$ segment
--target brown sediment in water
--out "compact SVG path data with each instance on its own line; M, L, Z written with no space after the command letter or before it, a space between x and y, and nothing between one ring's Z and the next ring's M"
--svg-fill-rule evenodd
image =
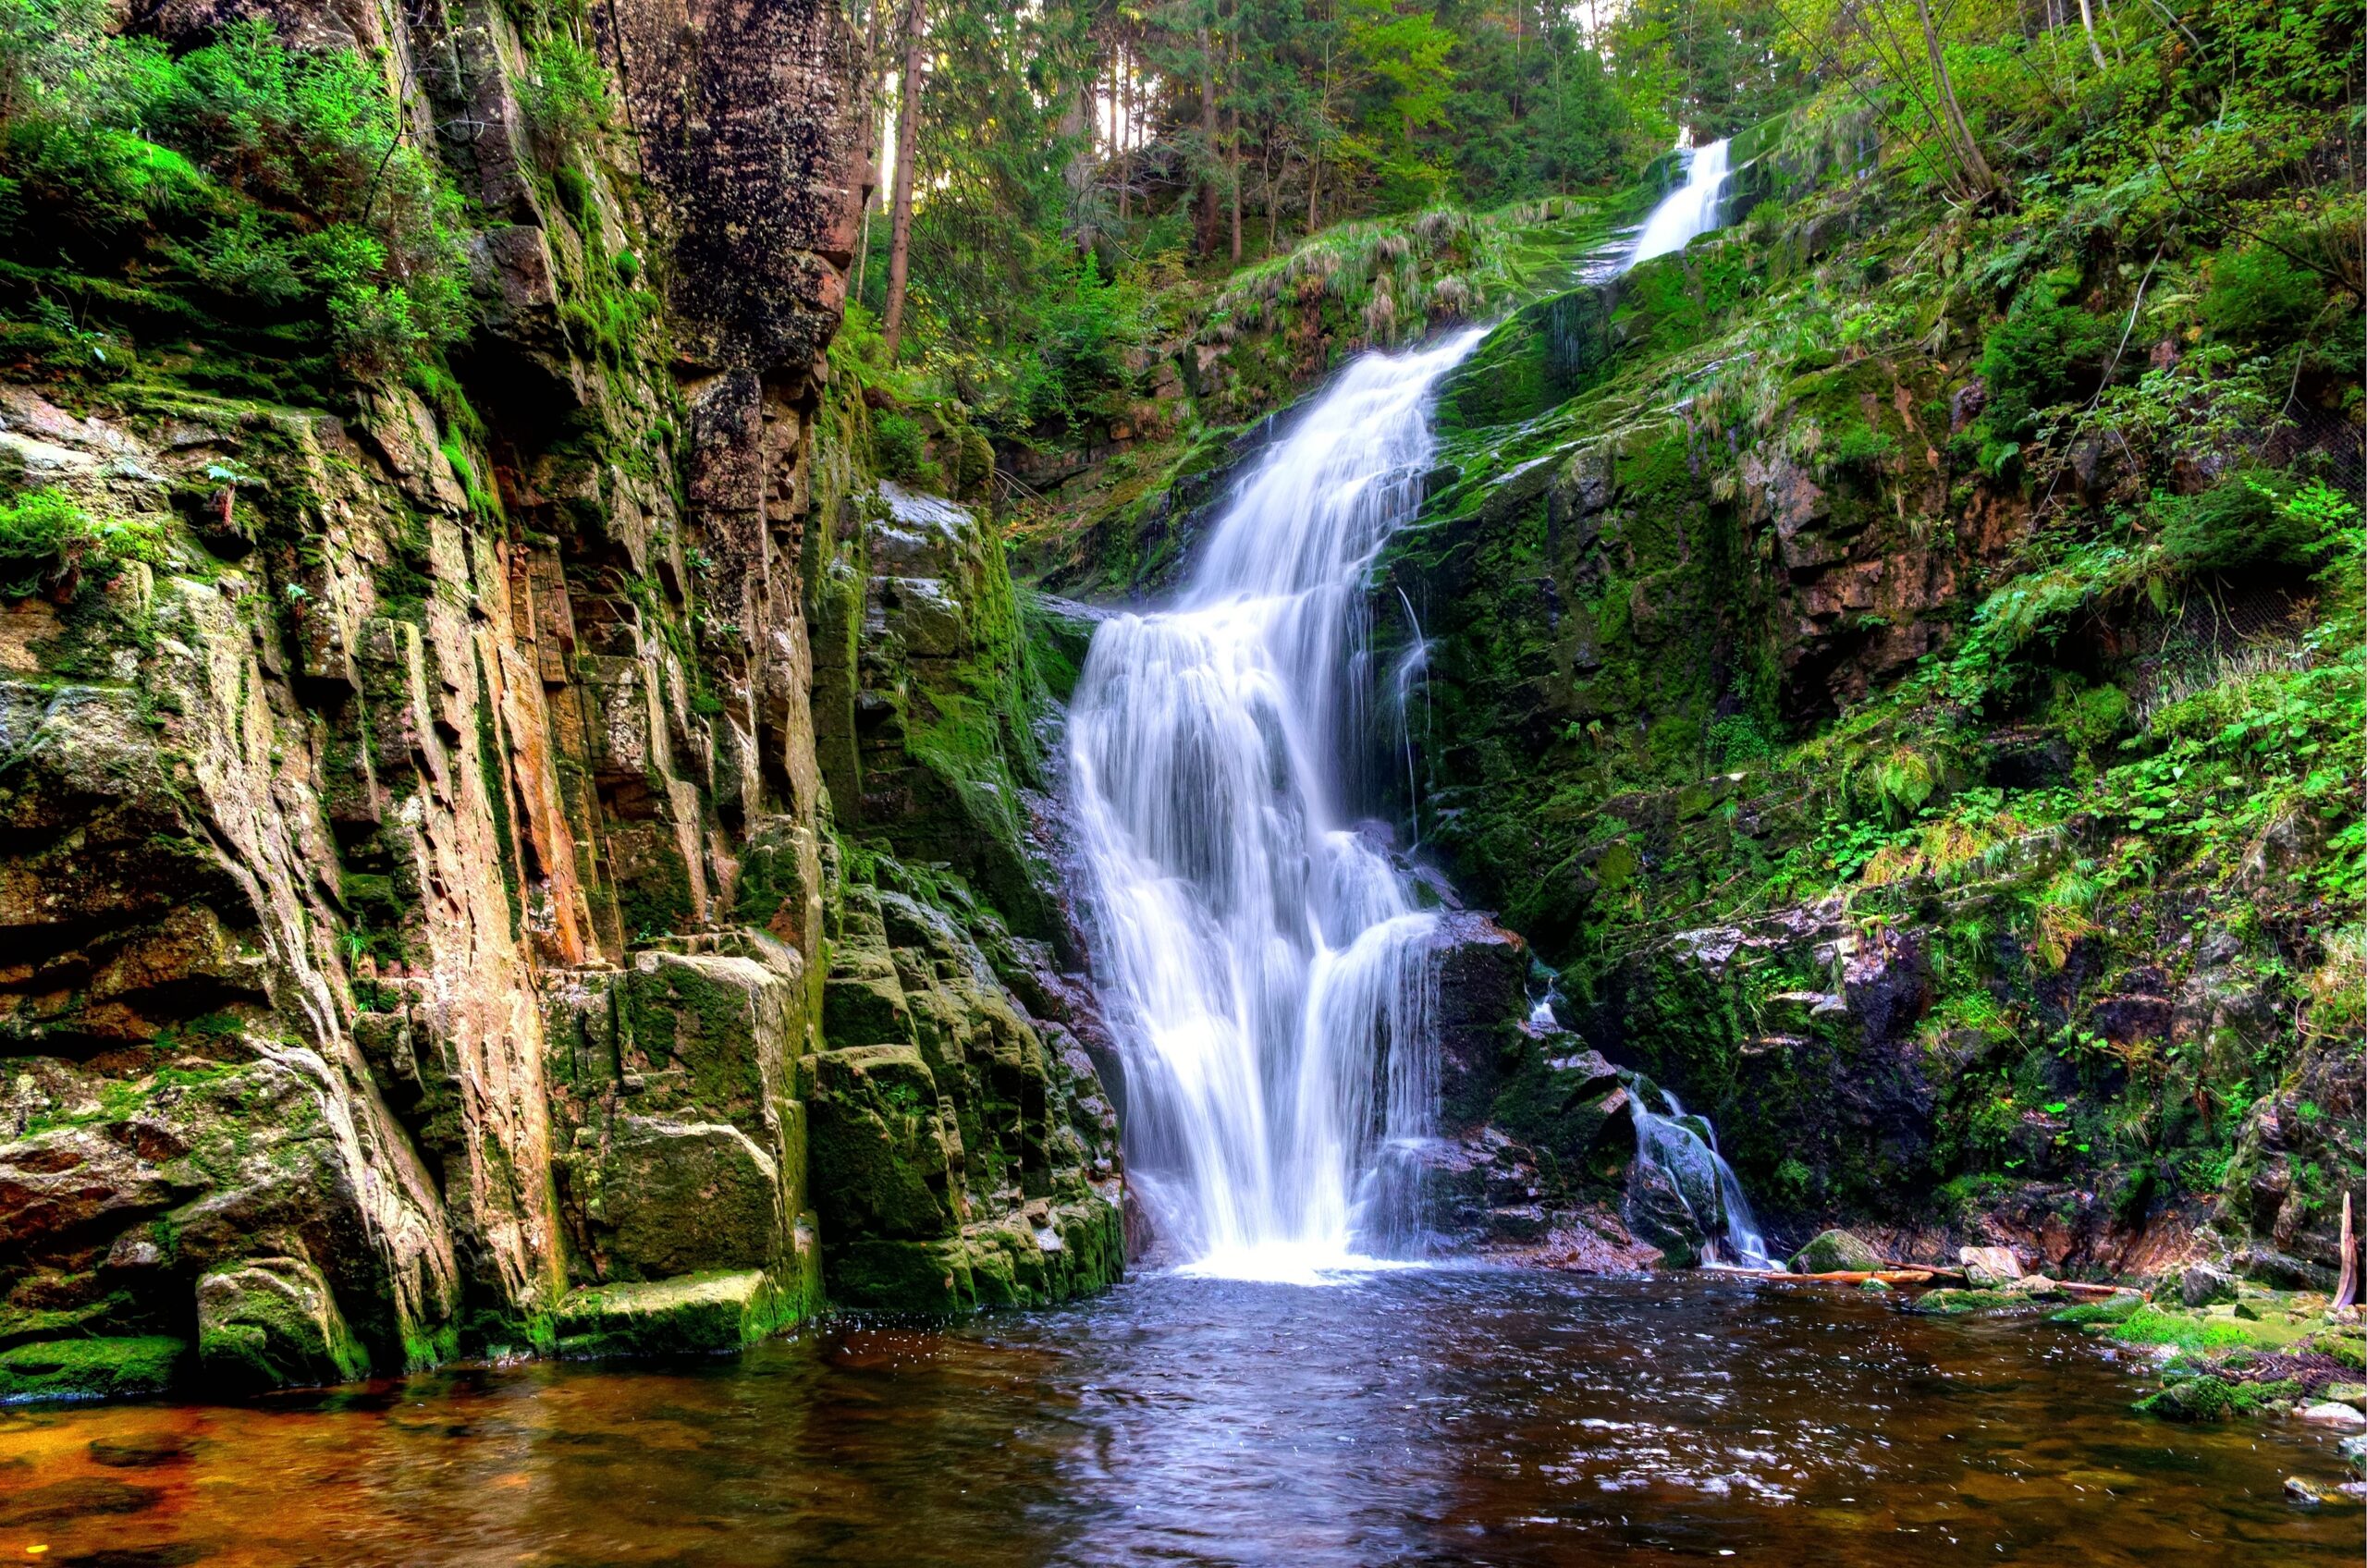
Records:
M1729 1279L1584 1280L1536 1270L1437 1269L1389 1273L1318 1290L1150 1275L1077 1308L937 1327L843 1321L741 1358L662 1366L520 1364L237 1404L18 1410L0 1415L0 1558L57 1564L962 1564L965 1568L1148 1562L1596 1563L1652 1552L1772 1563L1882 1564L1945 1561L2299 1568L2359 1561L2362 1515L2347 1498L2311 1511L2284 1501L2283 1477L2299 1473L2330 1493L2342 1473L2333 1437L2291 1422L2177 1427L2130 1415L2145 1366L2044 1324L1929 1320L1842 1292L1787 1291Z

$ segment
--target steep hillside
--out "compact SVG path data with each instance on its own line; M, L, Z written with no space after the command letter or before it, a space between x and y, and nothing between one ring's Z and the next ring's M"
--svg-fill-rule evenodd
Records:
M1424 517L1392 549L1381 603L1404 592L1428 643L1417 815L1426 846L1558 967L1556 1015L1617 1062L1646 1070L1714 1121L1749 1190L1797 1236L1826 1221L1869 1222L1919 1242L2013 1240L2059 1268L2142 1272L2214 1243L2277 1284L2332 1286L2342 1195L2362 1171L2361 827L2361 411L2355 369L2303 336L2312 321L2357 312L2356 275L2310 272L2247 236L2197 223L2137 249L2040 195L1992 214L1932 207L1881 172L1847 168L1627 277L1534 306L1502 325L1441 396L1447 460ZM1515 1132L1553 1140L1551 1042L1517 1045L1499 1109Z

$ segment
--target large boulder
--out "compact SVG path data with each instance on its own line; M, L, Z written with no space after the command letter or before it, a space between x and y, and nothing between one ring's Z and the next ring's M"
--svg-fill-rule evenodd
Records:
M368 1357L350 1332L325 1280L311 1264L296 1258L270 1257L216 1268L201 1277L196 1291L199 1358L206 1378L224 1387L241 1390L351 1381L368 1373Z
M951 1235L961 1219L950 1182L960 1146L959 1134L941 1112L936 1077L914 1046L862 1046L824 1052L817 1058L810 1131L812 1170L827 1242L835 1249L842 1239L920 1240Z
M1792 1273L1819 1273L1874 1269L1883 1267L1884 1259L1871 1244L1846 1230L1830 1229L1813 1237L1789 1262Z
M691 1273L769 1268L779 1263L788 1247L790 1220L781 1172L771 1156L739 1128L727 1123L624 1116L615 1121L592 1188L584 1195L607 1279L650 1280Z
M2238 1285L2234 1274L2210 1262L2196 1262L2184 1268L2179 1275L2178 1286L2181 1302L2189 1308L2200 1308L2224 1302L2232 1302L2238 1299Z

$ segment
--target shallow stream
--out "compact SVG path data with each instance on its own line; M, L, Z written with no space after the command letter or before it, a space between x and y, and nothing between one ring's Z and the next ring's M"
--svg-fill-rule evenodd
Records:
M1618 1281L1528 1270L1391 1270L1323 1289L1147 1274L1077 1307L927 1328L834 1324L736 1358L677 1366L519 1364L230 1406L153 1405L0 1413L0 1560L56 1564L1586 1564L1649 1557L1760 1563L2357 1564L2363 1517L2350 1503L2306 1513L2283 1501L2284 1476L2339 1476L2333 1441L2292 1424L2177 1427L2129 1415L2139 1372L2067 1329L1914 1317L1846 1292L1686 1274Z

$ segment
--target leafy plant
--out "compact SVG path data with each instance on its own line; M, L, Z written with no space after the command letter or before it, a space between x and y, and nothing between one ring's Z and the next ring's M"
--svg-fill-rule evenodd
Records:
M561 32L540 41L532 48L530 74L521 85L521 96L539 154L550 168L582 155L608 128L614 113L607 71L597 54Z

